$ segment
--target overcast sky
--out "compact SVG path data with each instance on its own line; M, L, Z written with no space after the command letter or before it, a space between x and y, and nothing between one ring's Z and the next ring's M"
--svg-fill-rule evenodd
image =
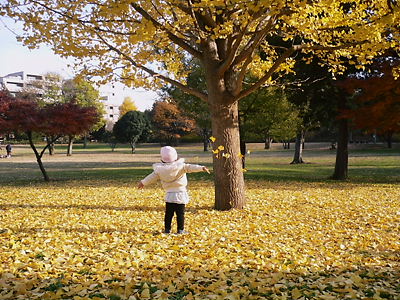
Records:
M50 72L55 72L59 74L64 78L71 78L75 75L73 69L68 66L68 61L57 56L47 47L43 45L38 49L32 50L18 42L13 31L16 32L21 29L11 21L0 17L0 76L4 76L11 73L23 71L36 74L44 74ZM111 99L110 104L121 104L123 100L126 96L130 96L134 101L139 110L143 111L146 109L151 108L154 101L157 97L157 93L147 91L140 89L135 90L128 88L121 84L116 84L113 89L107 86L100 88L101 93L110 96Z

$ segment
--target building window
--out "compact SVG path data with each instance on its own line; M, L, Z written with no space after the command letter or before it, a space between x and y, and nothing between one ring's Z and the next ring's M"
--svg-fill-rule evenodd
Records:
M109 116L111 117L109 118L113 118L114 115L110 114Z
M19 87L23 87L23 83L12 82L8 82L9 85L18 86Z
M43 79L42 76L38 75L29 75L31 74L27 75L27 79L30 80L41 80Z

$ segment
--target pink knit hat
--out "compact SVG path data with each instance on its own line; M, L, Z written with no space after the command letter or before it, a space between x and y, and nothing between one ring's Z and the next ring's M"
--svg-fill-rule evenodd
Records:
M178 157L177 152L174 147L166 146L164 147L162 147L160 151L161 159L163 162L168 163L176 161Z

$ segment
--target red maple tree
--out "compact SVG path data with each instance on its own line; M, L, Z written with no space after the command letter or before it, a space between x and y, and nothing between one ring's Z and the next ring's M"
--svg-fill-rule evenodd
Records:
M49 177L42 163L42 157L48 147L63 136L70 135L78 135L89 131L92 126L98 122L99 116L96 107L82 107L72 102L66 103L58 103L41 106L34 100L13 97L6 92L0 92L0 133L26 133L31 147L34 152L45 181L49 181ZM35 133L49 137L46 144L41 151L38 149L34 142L33 135Z
M165 101L157 101L153 104L153 108L151 113L152 117L152 122L156 130L156 133L159 139L164 141L167 145L175 145L181 137L192 132L195 128L195 121L186 116L175 104Z
M346 110L342 112L342 117L352 119L355 127L363 130L369 133L375 133L384 137L387 141L390 148L393 134L400 132L400 79L396 79L393 75L393 71L394 63L386 62L379 65L377 69L376 75L370 77L366 79L348 79L343 86L348 92L353 93L357 91L355 99L356 108Z

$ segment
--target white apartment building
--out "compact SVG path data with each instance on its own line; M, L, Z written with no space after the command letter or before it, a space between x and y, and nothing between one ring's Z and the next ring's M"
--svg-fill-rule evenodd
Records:
M101 96L100 100L104 105L105 112L103 116L106 121L106 130L111 131L115 123L118 121L120 114L118 105L109 103L109 99L108 96Z
M49 78L47 78L43 75L34 74L22 71L19 72L8 74L0 78L0 90L4 89L8 91L13 95L16 95L24 89L31 88L35 88L38 92L40 94L37 84L42 82L44 86L48 82ZM105 111L104 118L107 122L107 130L111 130L116 121L118 121L120 113L119 112L119 106L115 104L111 104L111 101L116 101L115 93L113 89L107 88L109 89L100 89L101 96L100 100L104 105Z
M34 88L33 82L45 82L46 78L42 75L33 74L24 72L25 71L21 71L21 72L12 73L0 78L0 89L5 89L9 91L10 93L14 95L20 92L24 89L29 88Z

